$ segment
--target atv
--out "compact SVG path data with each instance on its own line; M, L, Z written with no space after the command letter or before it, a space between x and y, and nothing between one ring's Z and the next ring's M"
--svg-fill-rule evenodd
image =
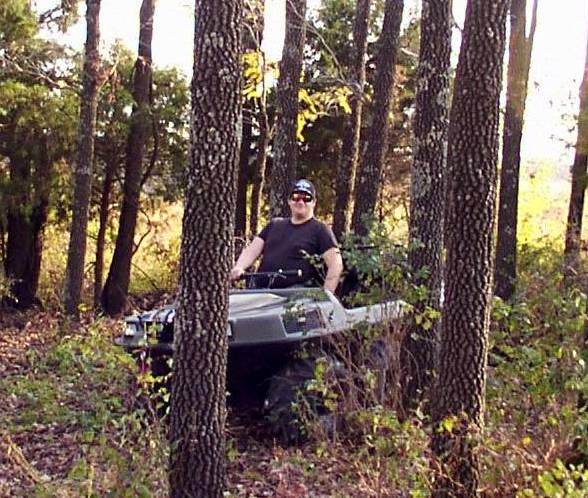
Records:
M391 322L402 314L403 303L398 300L373 305L346 308L336 295L319 287L272 288L276 280L294 275L296 271L244 273L248 288L229 292L227 389L229 393L229 402L241 400L253 391L261 394L260 401L276 435L285 443L296 438L295 418L291 404L296 401L297 392L313 377L317 358L326 358L333 371L339 371L343 368L335 355L329 352L329 341L335 336L348 333L362 324L375 324ZM169 360L173 355L173 331L176 308L173 304L158 309L127 317L123 334L114 341L130 352L140 352L151 356L154 376L169 373ZM268 288L252 288L260 278L268 284ZM320 402L314 404L321 411Z

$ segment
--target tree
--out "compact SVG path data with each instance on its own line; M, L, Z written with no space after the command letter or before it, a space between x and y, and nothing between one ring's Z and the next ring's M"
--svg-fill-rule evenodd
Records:
M82 87L77 155L74 170L74 185L73 208L64 289L64 307L66 312L74 317L78 315L84 271L88 217L92 181L94 154L94 136L96 120L97 95L98 91L100 66L99 47L100 32L99 25L100 0L86 0L86 13L87 35L85 46L84 65L82 79Z
M225 471L225 426L226 410L225 399L228 311L228 278L233 259L232 243L238 168L241 73L241 45L240 26L243 6L241 0L197 0L195 4L194 68L192 84L191 147L187 175L181 249L179 303L176 328L170 424L170 494L172 498L220 498L223 494Z
M508 65L506 106L503 133L502 164L501 168L495 278L495 294L506 300L511 298L515 290L516 276L516 252L520 158L520 150L529 73L536 24L538 0L534 0L532 17L529 34L526 36L526 0L511 0L510 16L509 61Z
M71 73L60 47L38 37L38 25L36 17L25 0L11 0L0 7L0 103L0 251L4 272L10 283L9 295L2 299L8 304L21 308L27 308L39 302L36 296L43 248L43 232L56 195L52 198L51 191L56 180L55 165L71 155L75 143L76 115L78 104L78 94L66 89ZM54 90L61 86L61 91Z
M287 216L289 212L287 202L290 187L297 172L297 162L298 148L296 135L298 123L298 98L302 68L302 64L305 36L305 26L306 0L286 0L286 28L282 58L279 65L279 76L277 85L276 126L273 149L274 155L269 193L270 212L272 217Z
M140 12L140 22L138 56L135 65L133 84L133 96L134 102L129 133L125 169L125 179L123 189L123 202L119 220L119 225L115 248L111 264L101 299L102 308L107 314L113 316L119 314L125 306L128 292L135 231L140 202L144 158L147 139L153 127L153 119L151 113L152 81L152 63L151 48L155 0L143 0Z
M333 232L337 238L341 239L342 235L348 231L350 219L350 206L353 199L353 189L359 153L363 103L366 74L365 65L370 8L371 0L357 0L353 30L352 67L350 75L350 84L354 90L350 103L351 113L346 123L341 154L341 164L337 172L336 196L333 223Z
M564 260L564 274L568 283L574 281L580 272L580 251L585 193L587 185L588 131L588 48L587 46L583 78L580 88L580 101L577 125L577 136L574 161L572 168L572 182L565 237Z
M479 465L476 449L476 436L483 428L484 404L489 322L492 294L491 288L493 271L492 247L495 213L498 143L499 104L506 29L506 18L509 0L469 0L457 70L450 118L448 157L450 176L451 202L447 224L447 252L445 298L443 309L441 340L438 356L438 378L432 401L432 448L440 464L433 495L437 497L470 497L478 495Z
M362 158L360 172L357 180L352 221L352 230L358 235L365 235L368 230L364 221L369 216L373 215L379 190L384 160L387 151L390 122L390 113L399 35L404 5L404 0L386 0L385 11L382 32L378 41L377 74L374 83L374 94L372 106L372 122L369 129L365 151Z
M411 175L409 237L409 264L415 277L415 284L426 286L428 293L427 299L416 306L415 313L419 315L440 311L440 304L442 273L442 246L444 226L443 206L444 202L447 153L447 137L449 118L451 31L451 5L449 0L424 0L422 5L421 34L414 127L413 161ZM422 320L420 326L414 323L403 342L402 355L405 372L404 397L407 402L416 399L419 393L424 394L430 379L429 372L434 369L434 356L439 333L439 322L434 315L431 320Z
M116 68L104 86L98 103L96 141L95 183L101 188L94 190L93 211L97 211L98 229L96 236L96 253L94 271L94 291L96 308L100 307L100 299L102 292L104 249L111 241L106 239L109 219L119 212L121 200L120 187L121 183L120 174L124 169L129 131L132 120L126 111L133 106L133 76L136 57L127 49L116 44L111 52L109 64ZM153 78L151 112L154 124L146 148L146 155L149 160L141 178L141 186L150 193L150 199L177 200L181 194L184 181L184 166L187 158L189 93L186 79L177 69L153 67Z

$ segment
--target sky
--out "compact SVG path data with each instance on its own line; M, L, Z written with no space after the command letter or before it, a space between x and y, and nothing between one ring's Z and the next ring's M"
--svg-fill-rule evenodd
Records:
M522 150L523 163L546 160L554 163L558 175L565 176L573 159L573 145L575 141L574 118L577 111L579 86L581 81L587 44L588 16L588 2L584 0L539 0L538 22L532 59ZM157 0L154 23L153 56L154 63L159 66L179 66L188 77L192 67L193 22L193 0ZM102 0L101 20L102 49L105 54L108 46L118 38L135 52L138 38L138 22L141 0ZM263 47L268 58L276 60L280 59L283 36L284 0L266 0L266 30ZM64 35L59 35L64 42L76 47L82 47L85 37L84 7L82 2L81 21ZM457 25L463 26L466 0L454 0L454 15ZM417 0L406 0L406 13L413 12L418 8ZM36 0L37 9L41 9L54 4L56 0ZM460 31L456 30L454 38L454 52L458 49ZM319 0L309 0L309 5L316 5Z

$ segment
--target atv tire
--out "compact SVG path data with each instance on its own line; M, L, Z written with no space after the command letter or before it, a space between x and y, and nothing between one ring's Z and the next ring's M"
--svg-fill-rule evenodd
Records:
M315 378L315 368L318 357L291 360L284 368L271 378L264 403L264 410L274 438L281 444L286 446L299 443L308 436L306 429L305 419L309 416L316 419L327 433L333 433L336 428L336 416L329 411L323 404L320 394L306 390L308 382ZM333 369L336 376L339 377L343 369L339 361L332 357L327 356L329 367Z

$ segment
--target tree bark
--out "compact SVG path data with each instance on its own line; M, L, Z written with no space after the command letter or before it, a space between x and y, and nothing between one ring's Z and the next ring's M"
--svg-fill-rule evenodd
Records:
M105 240L108 223L108 214L110 202L110 196L116 168L116 162L110 159L107 164L102 189L99 208L99 227L97 236L94 273L94 308L97 310L100 306L100 299L102 291L102 285L104 262L104 258Z
M469 0L456 76L450 119L448 161L451 173L450 184L453 201L449 209L447 248L446 287L439 358L439 372L432 402L432 448L439 462L433 497L473 497L479 495L479 460L476 447L477 436L483 428L489 320L491 307L493 266L492 247L496 202L499 108L507 13L509 0Z
M367 40L371 0L357 0L353 30L352 63L350 81L353 91L350 101L351 113L346 120L343 141L340 166L337 171L335 207L332 230L339 241L349 229L356 172L359 155L364 89L366 76L365 61L367 49Z
M411 173L409 239L409 264L415 277L415 284L426 286L429 293L427 299L416 306L415 314L423 314L427 307L440 313L444 219L444 210L439 208L444 205L446 187L447 139L449 116L451 33L451 0L424 0L422 6L420 51L416 87L416 105L414 125L413 163ZM403 342L401 357L404 373L403 395L405 408L425 394L435 367L434 356L439 335L439 320L434 320L429 328L413 323Z
M364 220L374 215L380 187L384 160L387 151L391 109L399 35L404 6L404 0L386 0L383 26L379 41L376 78L374 85L374 97L372 107L372 121L369 131L367 146L362 158L360 172L357 180L352 221L352 229L355 234L362 236L367 235L367 226Z
M252 106L247 106L248 115L244 116L241 141L237 187L236 215L235 222L235 237L243 242L247 234L247 189L249 178L249 161L251 156L252 134Z
M289 191L297 173L297 164L298 148L296 136L298 113L298 96L302 71L302 64L305 35L306 0L286 0L286 28L282 58L279 65L279 75L276 93L276 131L274 141L274 158L269 193L270 213L271 217L289 216L288 199Z
M192 85L191 145L186 188L181 250L179 304L176 328L169 438L171 446L170 465L170 497L219 498L223 495L225 476L225 403L228 313L228 276L233 261L232 244L239 148L238 122L240 118L241 86L241 43L240 30L243 5L241 0L196 0L195 5L194 67Z
M500 185L495 280L495 294L505 300L509 300L515 292L516 277L517 247L518 198L520 169L520 150L529 73L536 22L538 0L534 0L530 32L526 37L526 0L512 0L510 11L509 61L508 65L506 106L503 133L502 163Z
M258 232L258 228L261 211L262 194L264 189L266 171L267 157L267 152L270 142L270 133L265 96L259 102L258 120L259 124L259 135L257 149L257 154L253 179L251 206L250 231L251 235L256 235Z
M70 232L64 291L64 307L67 314L75 317L79 316L79 309L84 273L88 217L93 170L94 138L96 119L98 85L100 32L99 27L100 0L86 0L86 13L87 35L85 46L85 52L80 110L80 122L78 134L78 146L74 172L74 187L72 220Z
M564 275L567 284L572 284L577 278L580 273L580 251L585 193L587 185L588 132L588 47L587 47L583 78L580 88L580 105L578 117L577 137L574 162L572 168L572 182L565 238L564 261Z
M114 317L124 310L128 293L135 232L140 202L143 162L147 140L152 130L151 101L152 75L152 60L151 49L155 0L143 0L141 7L138 55L134 68L133 95L134 102L128 139L123 190L123 199L115 248L110 268L101 298L102 307L106 314Z

